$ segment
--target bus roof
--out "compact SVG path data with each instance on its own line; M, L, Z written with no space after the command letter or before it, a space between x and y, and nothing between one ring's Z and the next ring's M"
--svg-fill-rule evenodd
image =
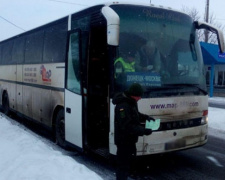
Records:
M149 3L140 2L137 0L136 2L122 1L121 2L117 1L110 1L105 3L104 5L108 6L117 4L124 5L133 5L146 6L158 8L163 9L170 10L185 14L189 16L187 13L181 11L181 10L170 8L172 7L168 7L161 5L157 5Z
M156 5L149 3L137 2L139 1L136 2L122 1L121 2L117 1L113 1L105 3L106 6L108 6L117 4L124 5L122 4L127 5L133 5L148 6L160 8L173 10L172 9L171 7L165 7L160 5Z

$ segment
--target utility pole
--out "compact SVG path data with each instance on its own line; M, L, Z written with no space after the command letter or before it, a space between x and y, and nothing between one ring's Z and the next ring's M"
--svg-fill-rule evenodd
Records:
M206 0L206 4L205 13L205 20L208 24L209 18L209 0ZM208 42L208 38L209 34L208 30L205 30L205 42Z

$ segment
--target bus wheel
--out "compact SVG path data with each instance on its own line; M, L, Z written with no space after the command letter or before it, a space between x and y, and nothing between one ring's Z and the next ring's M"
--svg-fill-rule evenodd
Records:
M65 135L65 124L64 111L62 108L58 113L56 117L55 133L56 137L56 143L60 146L64 148L66 148Z
M3 112L5 115L9 115L9 101L7 93L5 93L3 94L2 105Z

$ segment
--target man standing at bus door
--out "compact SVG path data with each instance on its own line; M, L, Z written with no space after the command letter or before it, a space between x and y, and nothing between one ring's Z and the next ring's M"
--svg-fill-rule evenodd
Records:
M117 146L117 170L116 174L117 180L125 180L128 178L128 174L131 162L135 158L136 154L136 143L138 140L138 136L149 135L152 133L152 129L144 129L146 128L139 123L148 120L155 120L147 115L141 114L138 110L137 103L141 98L143 94L143 90L140 84L135 83L130 86L128 90L122 93L117 94L113 99L113 103L116 105L115 110L115 143Z

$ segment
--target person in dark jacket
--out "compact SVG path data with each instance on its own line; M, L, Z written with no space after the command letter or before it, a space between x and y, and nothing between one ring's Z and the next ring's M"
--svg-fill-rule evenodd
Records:
M152 129L145 129L145 127L141 125L141 122L145 122L147 120L155 120L147 115L143 114L138 111L137 103L141 98L143 94L143 90L140 84L135 83L130 86L128 90L122 93L117 94L113 99L113 104L115 104L115 143L117 146L117 170L116 174L117 180L125 180L128 178L128 174L130 166L132 160L136 155L136 143L138 140L138 136L149 135L152 133Z

